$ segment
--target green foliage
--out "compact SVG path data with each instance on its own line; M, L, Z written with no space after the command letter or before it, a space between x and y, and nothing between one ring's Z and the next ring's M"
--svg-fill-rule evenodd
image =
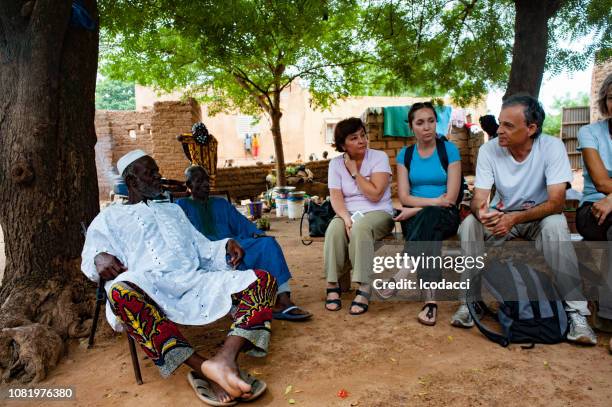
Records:
M135 88L133 83L127 83L119 81L107 79L101 79L97 81L96 87L95 102L96 109L113 110L135 110Z
M367 53L353 46L361 39L355 29L360 17L360 10L353 1L253 1L249 0L215 1L116 0L103 2L100 8L103 28L102 65L103 72L115 78L129 79L167 91L181 89L206 101L213 112L238 108L247 114L263 110L269 114L279 102L276 92L280 92L298 78L310 89L315 105L328 106L334 99L356 93L363 82L361 66L366 62Z
M562 7L554 17L549 22L549 37L546 70L551 73L571 72L585 69L595 56L598 62L606 61L612 57L612 0L562 0ZM564 47L560 44L572 44L584 37L589 38L583 50L577 50L571 47Z
M477 101L492 87L503 87L508 77L514 38L514 0L474 0L336 1L302 0L268 1L264 0L198 1L176 0L103 0L100 4L102 31L102 71L115 78L132 80L167 91L180 89L209 103L212 112L237 109L249 114L275 107L274 91L285 88L297 77L311 91L313 104L326 107L336 99L356 94L441 96L448 93L460 104ZM562 7L549 22L550 35L547 70L554 73L585 68L596 52L601 60L611 56L610 40L612 35L610 15L612 0L561 0ZM585 36L590 36L586 48L578 51L561 47L560 42L570 43Z
M514 38L515 2L510 0L407 0L398 2L378 1L368 14L369 18L366 22L371 29L377 46L377 55L381 67L376 74L374 90L383 88L385 93L398 94L409 88L423 95L442 95L448 92L456 102L464 105L478 100L492 87L503 88L507 81L511 64ZM589 64L595 54L602 61L612 56L612 20L610 16L612 0L559 0L562 4L556 15L548 21L549 31L549 44L533 44L534 48L548 46L546 69L553 74L583 69ZM567 48L560 45L567 42L575 47L576 41L586 37L584 49Z
M479 100L491 86L503 85L507 78L508 71L507 56L511 53L513 37L513 14L508 1L480 1L413 0L400 2L382 2L370 12L367 24L371 27L377 46L377 53L381 67L377 82L384 83L387 90L394 91L410 88L423 95L439 96L449 93L460 105Z
M588 94L584 92L580 92L573 96L568 93L561 97L555 97L552 106L553 110L557 113L547 112L547 114L543 126L543 133L559 137L561 129L562 113L562 108L586 106L590 106L590 99Z

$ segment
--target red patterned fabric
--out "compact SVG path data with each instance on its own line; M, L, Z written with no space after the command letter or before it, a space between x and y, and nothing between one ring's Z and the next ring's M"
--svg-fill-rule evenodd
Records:
M234 322L231 329L238 328L250 330L257 329L263 329L270 330L270 322L272 319L272 308L275 302L277 286L276 281L270 274L262 270L254 270L258 279L243 291L232 295L233 299L237 302L237 309L233 316Z
M180 347L191 348L190 344L180 332L176 324L169 320L150 297L135 287L120 283L112 285L110 296L111 303L115 313L126 325L128 334L139 344L149 358L157 365L162 365L166 362L164 356L171 350Z

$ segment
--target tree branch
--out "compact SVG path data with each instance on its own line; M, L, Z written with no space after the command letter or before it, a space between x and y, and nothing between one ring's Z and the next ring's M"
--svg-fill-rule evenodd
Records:
M334 63L319 65L302 71L292 76L282 85L281 89L285 88L297 78L305 74L314 75L313 71L315 72L323 68L334 67L338 67L349 66L357 63L364 62L366 63L369 62L367 59L356 59L358 60L349 61L342 63ZM319 74L315 76L320 76Z
M239 76L245 83L249 84L253 87L260 92L261 95L265 95L265 96L270 104L270 106L272 106L272 102L269 97L268 86L268 88L264 89L258 85L248 77L248 76L244 71L237 67L232 68L241 74L240 75L236 75L236 73L232 71L232 75Z
M449 57L446 66L452 66L452 61L454 57L455 52L461 36L461 34L463 31L463 27L467 18L473 10L478 0L472 0L471 3L467 4L462 0L461 2L465 7L462 14L460 24L457 26L459 27L457 37L453 44L453 46Z
M267 92L263 92L251 81L247 78L242 77L234 72L231 72L236 82L252 96L254 97L257 103L266 113L270 115L272 110L273 103L269 96ZM258 90L262 93L257 93L253 88ZM269 105L265 102L268 101Z

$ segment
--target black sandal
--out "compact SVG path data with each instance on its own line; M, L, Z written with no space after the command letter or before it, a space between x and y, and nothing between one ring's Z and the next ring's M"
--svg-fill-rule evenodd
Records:
M338 311L342 308L341 298L337 298L338 299L326 299L325 303L326 307L325 305L326 310L331 311L333 312ZM337 293L340 297L341 295L341 291L340 287L335 287L333 288L327 288L326 291L326 296L330 294L331 293ZM338 306L337 308L333 309L328 308L327 305L330 304L334 304Z
M420 323L427 326L433 326L436 324L437 316L437 304L431 303L427 303L422 307L421 311L425 309L425 308L429 308L426 314L424 315L429 319L427 320L421 319L420 315L417 319ZM435 317L436 318L432 321L430 320ZM435 311L435 316L434 313L434 309Z
M367 312L369 307L369 304L367 304L355 301L352 301L351 305L351 309L354 306L361 308L361 311L355 312L349 311L350 316L351 315L361 315ZM361 295L362 296L369 300L371 296L371 292L365 292L358 289L356 291L356 297Z

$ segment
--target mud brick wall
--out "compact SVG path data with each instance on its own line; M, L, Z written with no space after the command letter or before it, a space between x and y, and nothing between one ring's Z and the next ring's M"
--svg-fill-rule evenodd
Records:
M181 144L176 140L176 136L182 133L190 132L193 123L200 121L200 107L192 98L184 102L173 101L155 103L153 110L135 111L114 111L100 110L96 111L95 125L97 137L96 152L96 163L98 175L99 191L99 200L109 200L109 193L112 187L113 179L116 174L116 163L121 156L134 149L141 149L153 156L156 160L164 177L182 180L185 168L190 164L183 152Z
M116 163L119 158L133 149L140 148L149 153L152 151L153 139L151 125L152 112L97 110L95 118L95 125L97 137L96 152L96 163L100 195L100 199L108 199L113 179L116 174Z
M219 168L217 174L216 189L219 191L229 191L230 195L233 200L246 199L253 199L266 190L266 185L265 178L275 167L274 163L262 165L225 168ZM314 173L314 181L327 183L327 177L329 160L322 160L305 163L303 164ZM296 163L286 163L287 166L301 165Z
M463 170L465 175L475 175L476 166L479 148L484 144L485 140L485 133L482 131L476 134L469 134L468 144L469 150L469 171Z
M151 154L158 164L162 175L166 178L181 180L184 178L184 171L190 164L183 151L182 144L177 141L176 137L181 134L191 132L192 125L200 120L200 108L195 100L191 99L185 102L174 101L158 102L154 104L151 123L153 140Z

